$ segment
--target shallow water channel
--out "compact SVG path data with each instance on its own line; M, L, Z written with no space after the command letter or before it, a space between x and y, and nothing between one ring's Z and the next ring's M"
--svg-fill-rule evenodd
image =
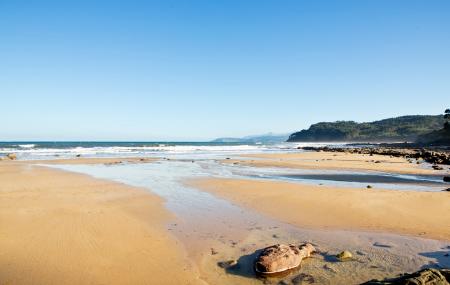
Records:
M289 284L297 282L324 284L356 284L372 279L395 275L402 272L418 270L423 267L450 267L450 258L445 256L450 250L448 242L390 234L350 231L320 230L301 228L280 222L251 210L242 208L228 201L189 186L185 182L189 179L207 177L280 180L295 183L308 183L343 186L364 187L369 183L375 187L397 190L438 191L442 188L437 178L379 173L363 173L335 171L323 172L274 168L261 168L224 164L213 158L178 159L162 160L151 163L123 163L112 165L54 165L48 166L123 183L132 186L143 187L164 198L167 209L174 213L178 219L166 226L184 246L188 255L198 266L202 279L211 284L278 284L282 279ZM300 243L306 241L313 242L320 252L304 262L301 268L284 277L263 280L254 277L252 263L260 248L276 243ZM354 252L354 260L346 262L339 262L332 256L345 249ZM239 265L229 268L220 268L216 263L235 258Z

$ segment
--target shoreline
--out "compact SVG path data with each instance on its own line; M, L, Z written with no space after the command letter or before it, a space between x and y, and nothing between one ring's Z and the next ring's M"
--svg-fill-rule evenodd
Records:
M16 160L16 162L20 162L32 164L55 164L53 165L62 164L72 164L70 165L79 164L87 164L85 165L100 164L111 165L123 163L142 163L153 162L159 159L158 158L142 157L75 157L73 158L58 158L47 160L49 159L43 160Z
M414 159L418 160L421 159L432 164L437 164L450 165L450 149L447 147L438 148L422 147L416 145L408 146L405 144L394 145L390 144L381 144L362 147L355 147L348 143L346 147L298 147L298 149L313 151L340 152L358 154L367 154L371 155L375 154L393 157L401 157L407 159Z
M221 163L234 164L256 167L275 167L279 168L327 170L369 171L373 171L389 173L438 176L443 176L448 175L448 170L445 168L441 170L436 170L432 168L431 164L425 163L412 163L401 157L392 157L375 154L362 154L342 152L308 151L300 152L278 153L262 154L244 154L228 159L222 160Z

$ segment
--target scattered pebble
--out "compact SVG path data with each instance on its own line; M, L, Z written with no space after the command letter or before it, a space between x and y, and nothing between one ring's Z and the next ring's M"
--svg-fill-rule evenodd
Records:
M384 244L377 242L376 241L373 245L373 246L387 248L392 248L392 245Z
M374 188L370 185L367 185L367 189L369 189Z
M334 268L327 264L326 263L323 267L324 269L334 273L338 273L337 272Z
M362 251L356 251L356 254L361 255L359 256L363 256L367 254L366 253Z
M235 260L229 260L227 261L222 261L217 263L218 266L225 269L232 267L237 265L239 263Z
M311 275L303 273L302 273L298 275L291 280L294 285L306 284L310 284L315 283L314 277Z
M349 260L353 258L353 256L351 252L347 250L345 250L335 256L341 261L345 261Z

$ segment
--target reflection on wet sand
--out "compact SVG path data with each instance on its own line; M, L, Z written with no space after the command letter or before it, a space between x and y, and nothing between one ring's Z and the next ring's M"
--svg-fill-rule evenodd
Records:
M418 269L425 266L448 266L448 260L430 254L445 251L447 244L441 241L389 234L354 231L332 230L321 230L290 225L245 207L239 206L222 198L203 191L203 188L185 182L195 178L223 177L228 178L241 178L249 173L248 168L224 165L213 160L191 160L187 161L166 160L155 163L138 164L100 165L66 165L52 166L72 171L86 173L95 177L108 179L135 186L147 188L165 199L167 208L176 214L177 220L168 225L168 229L184 246L188 255L197 265L201 278L209 284L259 284L263 283L276 284L283 280L289 284L301 282L314 282L318 284L356 284L375 278L380 278ZM318 253L305 260L300 268L292 271L286 276L270 278L257 278L254 271L253 262L261 248L278 243L297 244L310 241L318 247ZM350 250L355 257L352 261L340 262L334 257L343 250ZM398 180L394 179L393 184L397 185ZM267 174L260 168L261 174Z

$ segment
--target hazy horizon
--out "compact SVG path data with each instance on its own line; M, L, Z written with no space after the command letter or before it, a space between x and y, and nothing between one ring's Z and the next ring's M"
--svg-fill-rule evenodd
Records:
M207 141L220 137L238 137L270 133L291 133L308 127L313 123L338 120L371 121L410 114L439 115L449 104L450 53L449 18L450 1L202 1L132 1L125 3L113 1L40 2L0 1L0 98L3 104L0 120L4 122L0 135L1 141Z

